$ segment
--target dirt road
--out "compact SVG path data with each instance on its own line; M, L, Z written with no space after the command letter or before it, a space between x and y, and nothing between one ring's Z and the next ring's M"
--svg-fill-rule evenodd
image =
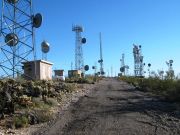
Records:
M45 129L40 134L53 135L180 135L180 112L176 109L178 109L176 104L163 101L154 97L150 96L150 94L134 90L132 87L123 82L118 81L114 79L105 79L100 82L90 94L83 97L79 99L79 101L70 106L64 113L56 122Z

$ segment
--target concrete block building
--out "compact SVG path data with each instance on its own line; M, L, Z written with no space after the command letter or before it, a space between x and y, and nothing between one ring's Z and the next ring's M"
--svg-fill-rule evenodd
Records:
M54 70L55 76L64 76L64 70Z
M81 78L82 76L82 71L80 70L69 70L68 72L68 76L69 78L76 77Z
M21 63L23 64L24 73L23 77L24 75L25 79L32 80L30 79L37 80L52 80L52 67L53 63L43 60L38 60L34 61L30 61Z

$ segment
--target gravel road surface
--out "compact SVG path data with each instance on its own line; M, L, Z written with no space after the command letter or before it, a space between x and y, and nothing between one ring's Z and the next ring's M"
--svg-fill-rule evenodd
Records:
M178 105L174 103L169 103L154 97L151 94L142 92L136 90L131 86L124 82L113 79L108 79L106 78L98 83L94 89L91 93L82 97L75 103L69 106L67 110L65 110L61 117L56 120L57 121L47 127L40 132L33 133L36 135L40 134L47 135L180 135L180 113Z

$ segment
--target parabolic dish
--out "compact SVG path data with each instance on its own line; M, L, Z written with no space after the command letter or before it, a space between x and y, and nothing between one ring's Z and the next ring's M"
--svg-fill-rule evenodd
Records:
M33 27L38 28L41 26L42 22L43 19L41 14L39 13L37 13L33 18Z
M81 44L85 44L86 42L86 38L82 38L81 42L83 43Z
M106 73L103 71L101 71L101 75L104 75Z
M92 69L96 69L96 67L94 66L92 66Z
M103 62L102 58L101 60L98 60L98 63L102 63Z
M89 66L87 65L85 65L84 68L85 71L88 71L89 70Z
M7 0L8 3L14 4L18 2L18 0Z
M125 72L125 67L121 67L120 70L121 72Z
M173 63L173 60L169 60L169 63Z
M50 46L48 42L44 41L41 43L41 48L43 53L48 53L50 49Z
M5 43L10 46L16 46L18 44L19 40L17 35L13 33L10 33L6 35L5 38Z

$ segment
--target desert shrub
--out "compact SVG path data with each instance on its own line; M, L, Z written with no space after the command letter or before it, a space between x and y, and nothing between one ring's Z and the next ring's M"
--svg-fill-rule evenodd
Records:
M62 89L63 89L64 92L70 93L74 91L77 86L74 84L64 84Z
M150 91L154 93L155 94L160 95L166 97L167 100L172 101L180 101L180 80L167 79L163 80L162 80L158 78L143 78L127 77L123 77L119 78L119 79L127 82L134 85L135 86L139 88L139 90L146 91Z
M53 98L49 98L49 100L48 98L46 104L50 106L57 106L58 105L57 101Z
M94 84L94 83L99 81L100 79L100 77L92 76L85 76L87 77L77 78L73 77L75 78L71 77L73 78L66 78L66 81L64 82L70 83L74 83L87 84Z
M28 118L25 116L15 116L13 119L13 123L15 127L16 128L20 128L29 126L28 125Z
M35 114L38 119L39 122L41 123L49 121L52 119L52 113L48 110L46 109L42 109L44 110L35 110Z
M41 86L34 86L34 87L31 92L33 93L31 95L34 97L40 97L41 93L42 95L42 90Z
M93 84L94 83L93 78L87 77L85 78L79 78L77 81L77 83L84 84Z

